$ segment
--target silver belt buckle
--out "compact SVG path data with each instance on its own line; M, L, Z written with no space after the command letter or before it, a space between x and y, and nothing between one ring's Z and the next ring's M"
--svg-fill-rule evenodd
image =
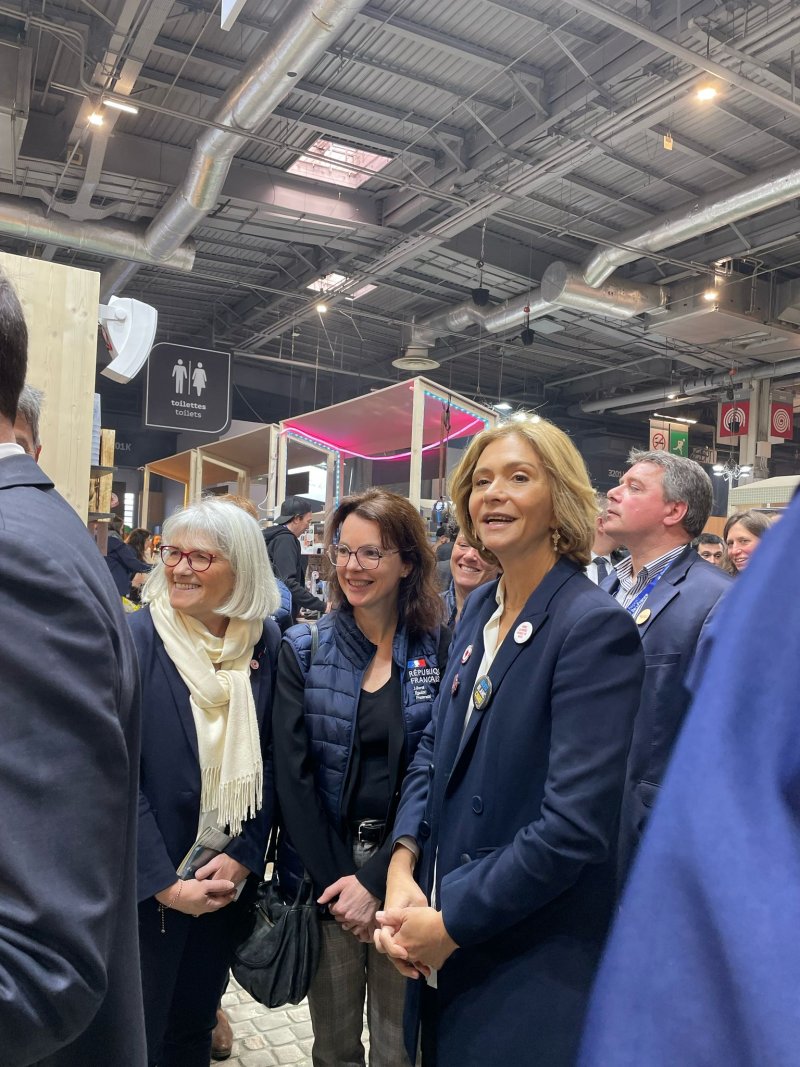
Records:
M358 824L357 831L357 837L358 843L364 845L369 843L362 834L368 830L379 830L382 825L379 820L363 820Z

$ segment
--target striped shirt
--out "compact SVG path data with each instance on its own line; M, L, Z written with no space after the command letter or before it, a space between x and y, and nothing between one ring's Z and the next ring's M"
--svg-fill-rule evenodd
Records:
M626 609L656 575L674 561L679 555L685 551L686 545L681 545L642 566L634 579L632 557L627 557L616 565L615 569L620 583L614 598Z

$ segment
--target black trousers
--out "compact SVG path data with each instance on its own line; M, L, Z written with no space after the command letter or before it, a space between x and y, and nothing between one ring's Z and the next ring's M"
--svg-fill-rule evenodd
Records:
M242 920L240 904L235 902L217 912L195 918L175 911L165 912L163 935L157 902L152 898L139 904L139 935L148 1059L148 1067L208 1067L210 1060L211 1034L216 1022L216 1011L227 981L234 940Z
M436 1067L437 1061L437 1038L439 1005L438 1004L438 991L425 983L423 978L416 979L422 983L420 1007L420 1041L421 1067Z

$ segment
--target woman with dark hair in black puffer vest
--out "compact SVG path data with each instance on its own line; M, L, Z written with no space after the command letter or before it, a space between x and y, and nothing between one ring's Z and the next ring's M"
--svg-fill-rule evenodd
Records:
M281 646L273 720L275 778L282 823L277 870L286 895L292 896L305 869L314 884L323 916L321 961L308 996L314 1033L313 1067L341 1067L365 1063L361 1038L366 990L372 1067L407 1067L402 1028L405 979L372 946L375 914L382 904L391 849L393 823L404 773L430 720L450 636L440 625L442 609L435 582L435 562L422 518L407 499L383 490L375 489L343 499L330 520L325 543L330 566L329 597L335 609L320 620L315 654L308 624L289 629Z

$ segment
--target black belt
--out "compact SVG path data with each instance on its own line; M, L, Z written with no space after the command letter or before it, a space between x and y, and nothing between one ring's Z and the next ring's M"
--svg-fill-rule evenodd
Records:
M386 822L374 819L368 819L352 823L351 828L354 838L358 843L363 844L380 843L384 835Z

